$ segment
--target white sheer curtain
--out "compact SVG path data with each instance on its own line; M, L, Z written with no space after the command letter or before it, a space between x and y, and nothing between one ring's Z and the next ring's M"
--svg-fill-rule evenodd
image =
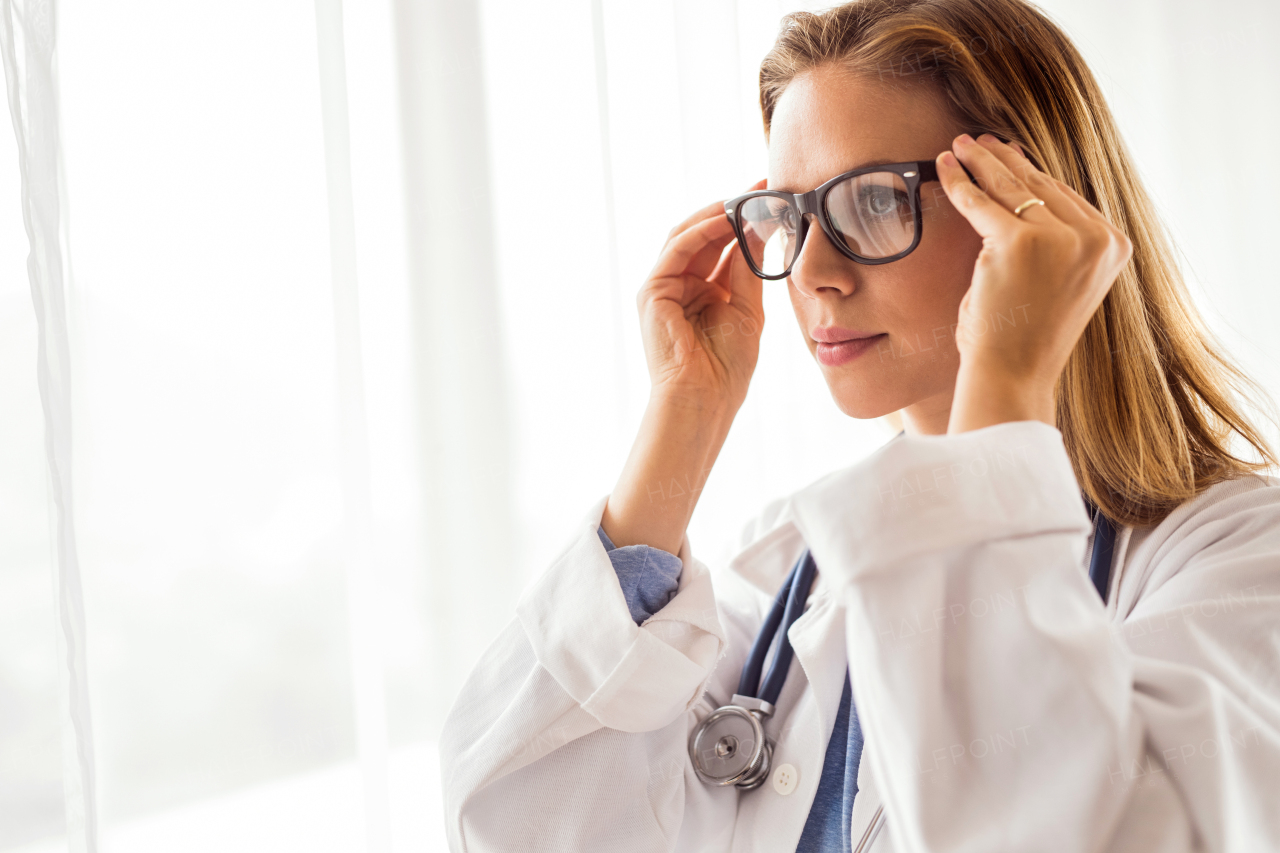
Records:
M534 4L467 0L182 4L151 0L0 0L0 38L14 135L0 134L0 758L0 851L443 850L433 740L457 689L531 577L548 563L591 502L610 488L632 440L648 387L632 299L670 228L702 205L745 189L766 171L754 76L782 15L801 6L777 0L555 0ZM1162 206L1209 320L1248 369L1280 396L1280 276L1270 258L1280 171L1273 160L1280 58L1265 41L1280 23L1273 3L1046 2L1097 72L1150 188ZM752 390L699 504L689 537L701 560L722 561L742 523L766 501L862 456L890 435L883 426L841 417L802 345L781 286L768 288L761 360Z

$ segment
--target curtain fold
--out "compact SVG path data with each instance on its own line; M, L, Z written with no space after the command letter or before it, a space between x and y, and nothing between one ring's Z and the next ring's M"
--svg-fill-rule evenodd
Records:
M317 42L328 199L331 281L333 293L341 479L344 509L343 552L356 739L363 791L363 810L367 853L389 853L391 846L390 787L388 777L388 736L383 668L386 654L380 614L386 612L386 599L373 553L369 444L360 321L360 300L356 258L356 234L342 0L315 0Z
M490 174L491 134L483 59L486 50L476 0L393 0L412 331L414 396L423 500L424 573L428 580L428 621L433 667L424 677L430 686L431 729L438 732L453 696L512 608L520 579L512 560L516 530L511 495L512 409L507 374L509 324L523 321L506 314L499 290L499 247ZM537 228L543 204L554 203L555 182L546 175L530 174L525 194L506 200L512 208L524 211L528 227ZM548 256L529 256L529 267L547 272ZM523 272L518 268L507 271L519 279Z
M74 853L93 853L98 849L94 741L86 662L86 628L75 525L72 469L71 352L68 334L68 294L70 275L67 203L61 153L56 42L56 6L53 0L0 1L0 51L3 55L8 102L17 142L22 183L20 204L29 242L28 271L38 331L37 377L45 420L45 446L49 476L49 495L53 504L55 569L53 578L59 623L57 649L61 667L60 686L63 713L63 771L68 847Z

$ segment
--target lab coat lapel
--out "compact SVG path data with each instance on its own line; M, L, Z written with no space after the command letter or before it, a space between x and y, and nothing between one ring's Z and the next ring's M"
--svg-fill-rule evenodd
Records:
M792 671L783 695L789 692L791 679L804 678L817 706L819 719L817 731L794 731L807 757L806 764L820 772L839 706L848 667L845 610L834 591L825 583L819 566L819 578L812 591L808 607L787 633L802 672ZM776 525L730 560L729 568L762 594L762 606L767 607L791 568L804 552L806 544L785 509ZM859 770L860 792L854 803L852 830L855 841L860 838L879 802L867 769L866 746ZM798 709L791 707L786 726L790 728L800 721L791 715ZM872 849L883 850L884 841L880 838ZM863 794L863 783L873 789Z
M729 560L728 568L766 596L771 601L777 593L791 568L805 549L805 544L799 530L791 519L788 505L774 526L749 544Z
M813 692L819 712L820 731L813 734L817 764L820 769L839 708L847 665L845 623L842 606L828 592L813 594L809 608L787 633L809 689Z
M819 577L813 588L806 611L792 626L788 633L794 652L818 704L822 731L820 740L824 747L838 712L847 664L843 608L825 583L819 566ZM806 550L805 542L784 507L776 525L730 560L729 569L740 576L770 600L776 595L791 568Z
M825 583L819 566L819 576L809 608L788 632L793 648L818 705L822 733L816 738L820 765L838 712L848 662L845 610L834 591ZM807 546L790 517L789 507L783 510L776 526L754 541L730 561L729 567L771 600L790 570ZM870 826L875 813L882 803L868 757L876 753L876 745L868 740L864 745L858 769L858 793L854 800L850 824L851 843L856 846ZM887 822L863 853L886 853L893 849Z

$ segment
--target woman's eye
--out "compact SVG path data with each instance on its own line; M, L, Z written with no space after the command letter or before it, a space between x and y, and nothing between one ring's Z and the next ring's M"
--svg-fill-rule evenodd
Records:
M896 214L905 203L905 197L898 191L884 187L873 187L864 192L863 203L868 212L874 216L882 217Z

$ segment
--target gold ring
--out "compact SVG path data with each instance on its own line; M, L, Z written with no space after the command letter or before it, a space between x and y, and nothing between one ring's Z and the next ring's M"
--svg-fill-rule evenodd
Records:
M1042 205L1046 204L1044 200L1037 198L1031 198L1019 205L1013 211L1014 216L1020 216L1025 209L1036 204Z

